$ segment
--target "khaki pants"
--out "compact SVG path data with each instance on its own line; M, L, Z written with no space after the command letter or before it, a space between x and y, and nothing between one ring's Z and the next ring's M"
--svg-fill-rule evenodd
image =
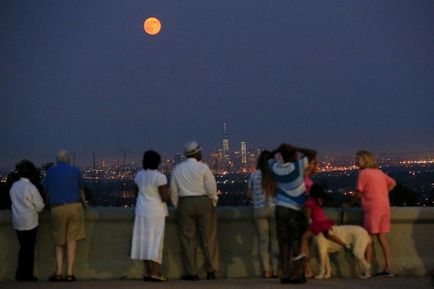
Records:
M202 196L198 197L184 197L179 199L179 204L177 214L178 233L179 233L183 258L184 270L186 275L197 275L196 258L197 245L196 242L198 232L202 245L202 249L205 261L205 270L208 272L214 272L218 270L219 264L219 251L217 231L217 221L216 210L212 203L211 199L207 196Z
M259 255L263 271L278 273L279 257L279 248L277 238L275 218L275 208L267 206L262 208L254 208L254 220L257 234L258 242L258 247Z

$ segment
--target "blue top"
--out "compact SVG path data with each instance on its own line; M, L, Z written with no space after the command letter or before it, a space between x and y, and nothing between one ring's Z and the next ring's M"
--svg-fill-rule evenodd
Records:
M293 163L291 162L281 164L273 159L269 160L269 166L273 179L277 182L276 205L290 208L300 211L307 199L306 190L304 180L304 171L308 164L308 157L304 157Z
M65 203L78 202L81 200L80 191L82 187L82 179L81 174L79 169L68 164L63 162L59 162L54 166L50 167L47 172L46 183L45 181L46 188L49 194L51 206Z

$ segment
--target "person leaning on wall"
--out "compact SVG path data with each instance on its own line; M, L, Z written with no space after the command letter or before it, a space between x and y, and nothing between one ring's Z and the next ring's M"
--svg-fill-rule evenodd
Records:
M165 219L168 214L167 203L169 199L167 180L166 176L157 170L161 162L161 156L156 152L152 150L147 150L143 156L143 169L138 172L135 177L136 190L138 195L136 200L134 224L131 251L131 258L135 260L142 260L144 266L143 281L163 282L168 280L161 273L161 266L163 258L163 252L165 229Z
M201 148L195 141L191 141L184 146L184 150L187 160L177 165L173 172L170 183L170 194L173 205L177 208L177 224L183 256L184 271L183 280L196 281L199 279L197 272L196 261L196 232L199 233L202 245L205 262L205 268L208 280L216 279L215 273L218 269L219 265L219 249L217 233L217 222L216 209L218 198L215 178L207 165L201 161L202 157Z
M77 281L73 273L76 254L77 241L85 238L85 217L84 210L87 206L82 185L82 177L79 169L70 165L71 157L67 151L62 150L57 153L56 164L47 170L46 184L51 210L51 228L55 243L55 250L56 270L49 278L50 281ZM63 266L64 256L66 252L66 275L64 275Z
M256 234L258 239L258 248L261 266L263 270L263 278L278 278L279 258L279 252L276 229L275 216L275 200L274 195L276 187L276 183L272 178L268 166L268 159L272 157L270 151L262 151L257 161L256 170L249 177L247 185L247 198L252 201L253 209L253 213L256 230Z
M18 240L20 245L18 260L18 264L15 277L17 281L38 281L38 278L33 275L34 267L35 247L39 222L39 214L45 206L42 198L38 189L31 181L32 177L38 171L33 163L27 160L24 160L17 164L16 169L17 173L20 178L14 182L10 190L10 195L12 206L12 216L13 226L17 233Z

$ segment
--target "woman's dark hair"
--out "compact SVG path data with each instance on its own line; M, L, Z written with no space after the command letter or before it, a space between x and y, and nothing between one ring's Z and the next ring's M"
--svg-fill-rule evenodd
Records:
M37 176L39 172L38 170L33 163L27 160L23 160L16 165L16 170L19 176L22 177L32 180Z
M309 196L313 198L322 200L323 201L325 200L326 196L324 188L321 185L315 184L313 185L312 186L309 195Z
M270 152L266 150L265 150L261 152L258 158L257 163L256 169L259 170L261 170L261 172L268 170L268 161L271 157Z
M291 145L287 144L283 143L285 144L281 144L277 149L278 152L280 152L285 163L290 162L295 162L297 159L297 153L296 148Z
M1 189L5 189L5 191L0 191L0 208L11 208L11 202L10 197L8 193L14 182L18 181L22 177L29 179L37 188L41 194L44 199L43 191L43 187L41 183L41 174L39 169L35 167L33 163L25 159L16 164L14 170L9 173L7 177L5 186L0 188ZM3 195L2 193L6 191Z
M262 189L264 192L266 198L275 193L276 185L276 183L272 177L270 171L268 164L268 161L272 156L270 152L266 150L265 150L260 153L260 154L258 158L256 169L261 171L262 177L261 184L262 182Z
M143 158L142 165L143 163L143 169L149 169L154 170L158 169L159 166L161 162L161 156L156 152L152 150L149 150L144 153Z

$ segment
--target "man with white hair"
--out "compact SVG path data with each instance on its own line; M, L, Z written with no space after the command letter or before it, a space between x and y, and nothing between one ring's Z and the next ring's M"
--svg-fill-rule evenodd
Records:
M57 162L55 166L50 167L47 172L46 187L48 192L51 211L51 227L55 242L56 272L48 279L51 281L75 281L76 279L73 273L76 251L76 244L78 240L85 238L85 222L84 209L87 205L82 188L82 180L81 173L79 169L70 165L71 158L67 151L62 150L57 153ZM66 251L66 276L63 275L63 263L65 251Z
M208 280L216 279L215 274L218 269L219 261L217 230L216 206L218 200L216 182L214 177L208 166L205 163L201 162L202 158L201 148L195 141L191 141L184 146L184 152L187 158L185 161L176 166L171 177L170 188L171 199L173 204L177 210L177 222L183 256L184 272L182 279L194 281L198 280L196 264L196 232L199 231L205 262L205 268Z

